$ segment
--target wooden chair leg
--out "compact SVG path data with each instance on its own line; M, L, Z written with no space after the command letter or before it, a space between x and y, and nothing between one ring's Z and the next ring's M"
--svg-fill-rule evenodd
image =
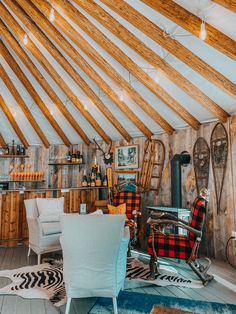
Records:
M116 297L114 297L112 298L113 302L113 306L114 314L118 314L117 300Z
M65 314L69 314L69 311L72 298L68 298L67 301Z

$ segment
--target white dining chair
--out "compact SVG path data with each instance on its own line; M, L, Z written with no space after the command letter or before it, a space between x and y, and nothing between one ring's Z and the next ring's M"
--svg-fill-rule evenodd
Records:
M117 297L120 291L124 286L124 281L126 273L126 263L129 238L129 228L124 228L125 222L125 215L79 215L75 216L70 214L61 215L61 222L62 230L61 243L63 254L63 271L67 298L66 314L69 314L70 305L72 298L99 297L112 297L114 313L118 314L117 303Z

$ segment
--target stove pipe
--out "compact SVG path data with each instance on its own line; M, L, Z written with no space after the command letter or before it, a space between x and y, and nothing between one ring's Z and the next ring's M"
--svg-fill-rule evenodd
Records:
M181 170L181 166L183 166L189 164L191 159L190 155L186 152L182 152L184 153L174 155L173 159L171 161L171 189L172 207L181 208L182 208L182 187Z

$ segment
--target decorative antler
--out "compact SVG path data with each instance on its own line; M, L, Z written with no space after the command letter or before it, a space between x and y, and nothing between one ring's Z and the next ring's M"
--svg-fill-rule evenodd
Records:
M106 164L111 164L113 161L113 153L110 153L112 145L112 141L110 141L109 148L108 152L105 152L102 148L97 142L95 138L93 138L93 140L96 145L98 149L98 150L102 151L102 153L105 165Z
M97 146L98 150L102 151L103 155L105 155L105 152L102 148L97 142L95 138L93 138L93 140Z

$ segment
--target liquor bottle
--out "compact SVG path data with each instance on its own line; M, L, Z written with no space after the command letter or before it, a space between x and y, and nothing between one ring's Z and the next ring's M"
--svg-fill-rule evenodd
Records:
M96 182L96 186L99 187L102 185L101 175L100 170L100 166L97 166Z
M20 145L20 155L24 156L26 153L24 145Z
M83 162L83 156L84 155L80 154L79 163L82 164Z
M84 173L82 181L82 187L87 187L88 186L88 182L86 172L86 170L84 170Z
M17 144L16 150L16 154L19 155L21 154L21 148L20 144Z
M10 154L10 150L8 145L7 145L5 150L5 154L8 155Z
M72 162L75 163L76 161L76 154L74 153L72 153Z
M107 175L105 174L103 178L102 186L103 185L105 187L109 186L108 185Z
M92 172L91 181L91 187L95 187L96 186L95 177L95 176Z
M76 156L76 162L79 163L80 163L80 151L77 151Z
M15 145L15 141L13 139L12 144L11 151L11 155L16 155Z
M88 187L91 187L91 175L89 173L88 180Z
M72 155L70 151L69 151L67 155L67 161L70 162L72 161Z

